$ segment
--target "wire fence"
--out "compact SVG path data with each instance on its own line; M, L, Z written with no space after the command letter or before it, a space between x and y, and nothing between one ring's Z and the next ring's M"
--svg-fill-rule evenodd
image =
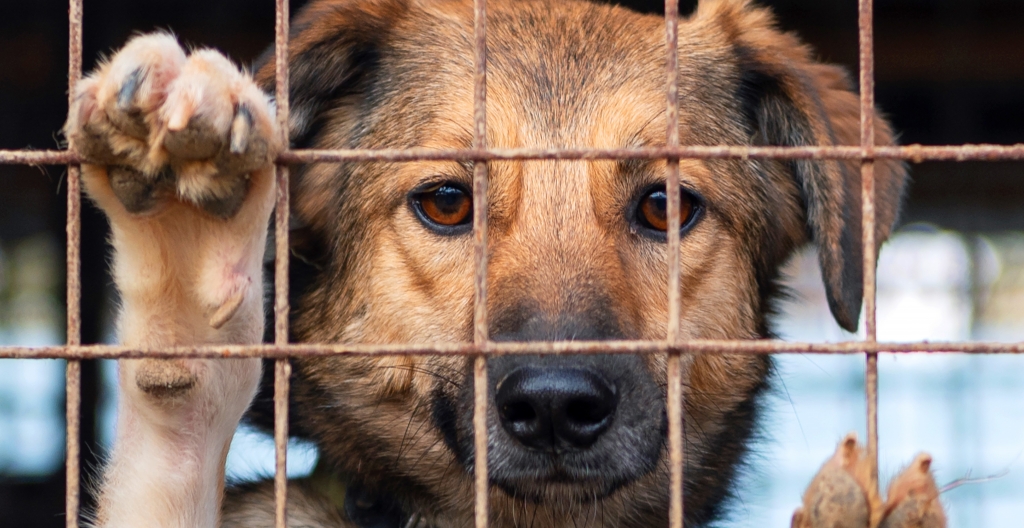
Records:
M66 527L79 526L80 476L80 395L82 359L159 358L226 358L255 357L275 359L275 527L286 528L287 508L286 452L288 435L289 358L335 355L411 355L452 354L473 356L475 475L475 527L488 526L487 409L487 356L494 354L668 354L667 412L669 417L670 527L683 527L684 430L681 355L687 353L772 354L783 353L865 355L868 455L872 465L871 485L877 489L878 353L1024 353L1024 344L962 342L940 343L880 343L876 337L875 161L893 159L913 161L979 161L1024 160L1024 145L875 146L873 0L859 0L859 73L861 129L860 146L753 147L749 146L683 146L679 144L678 88L678 0L665 1L667 146L663 147L623 149L488 149L486 131L487 0L474 0L474 119L472 148L461 150L394 149L372 150L285 150L277 160L276 239L274 305L275 342L271 345L173 347L149 350L116 346L80 345L80 159L73 151L0 150L0 164L68 165L67 220L67 345L51 347L0 347L0 358L66 358ZM473 343L446 345L371 345L288 344L289 164L319 162L449 160L473 162L473 203L486 204L488 160L665 159L667 163L668 221L668 325L664 341L635 341L500 343L489 341L487 305L487 207L473 207L473 234L475 269ZM864 340L833 343L680 339L680 222L679 159L761 159L859 160L862 179ZM282 132L287 135L289 0L276 0L276 85L277 119ZM69 101L82 74L82 0L69 0Z

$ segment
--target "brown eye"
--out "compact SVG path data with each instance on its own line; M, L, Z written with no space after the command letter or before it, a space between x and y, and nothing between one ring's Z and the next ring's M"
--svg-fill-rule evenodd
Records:
M422 220L434 227L448 230L458 226L469 225L471 221L472 201L468 192L456 184L448 183L443 183L418 192L412 196L413 203Z
M667 193L663 187L656 187L642 196L637 207L636 218L641 226L663 233L668 231L667 203ZM681 229L686 229L696 215L699 207L698 199L691 193L685 190L681 190L679 216Z

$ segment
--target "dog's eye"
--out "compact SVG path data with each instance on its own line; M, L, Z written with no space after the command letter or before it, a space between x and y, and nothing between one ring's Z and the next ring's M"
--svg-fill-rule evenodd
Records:
M413 205L422 220L437 227L448 229L464 225L469 225L471 221L472 201L470 194L460 186L454 183L444 182L416 192L412 196Z
M668 226L667 206L668 202L667 192L662 185L649 190L641 197L636 209L636 220L639 225L647 229L663 233L667 232ZM699 199L692 193L681 188L679 217L681 230L686 230L693 222L699 211L700 205Z

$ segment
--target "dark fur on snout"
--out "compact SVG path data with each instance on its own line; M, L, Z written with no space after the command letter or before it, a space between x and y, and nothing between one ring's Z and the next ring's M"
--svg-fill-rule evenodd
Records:
M503 161L490 163L488 301L492 339L519 341L578 339L664 339L668 316L666 244L636 226L636 202L646 189L665 183L664 161ZM491 358L489 434L492 526L656 526L668 523L668 478L664 417L665 360L663 356ZM298 168L293 179L295 224L293 340L368 344L472 341L473 259L471 235L441 235L410 210L410 192L444 182L471 189L471 166L455 162L317 164ZM468 1L326 0L312 3L294 20L290 61L293 146L320 148L467 148L471 143L473 100L472 3ZM860 175L855 165L835 160L681 160L681 184L702 202L702 214L682 237L682 337L689 339L754 339L770 336L768 315L781 265L802 243L816 244L833 314L846 329L856 328L861 300ZM615 7L571 1L546 2L495 0L488 4L488 146L497 147L657 147L665 143L664 20ZM322 469L379 490L438 527L472 525L472 360L450 357L325 357L294 360L291 431L318 442ZM858 145L858 102L843 71L817 62L795 37L777 30L769 13L742 0L706 0L680 27L680 134L684 145ZM685 355L686 523L695 526L718 517L749 440L771 365L763 355ZM591 447L559 455L523 447L502 428L494 403L495 385L517 368L562 368L608 384L618 397L612 422ZM898 162L877 161L877 241L885 240L896 217L906 173ZM272 91L274 64L262 66L258 78ZM878 144L893 142L887 125L877 119ZM232 495L231 504L259 500L245 493Z

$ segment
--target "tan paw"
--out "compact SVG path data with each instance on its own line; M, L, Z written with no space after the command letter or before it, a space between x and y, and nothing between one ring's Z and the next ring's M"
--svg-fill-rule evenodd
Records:
M870 466L863 450L857 443L855 435L849 434L838 446L835 455L824 464L806 490L803 499L803 506L793 514L792 528L865 528L869 526L871 513L880 502L876 495L870 492Z
M208 49L196 50L187 56L174 37L163 32L135 37L116 55L79 83L65 130L71 148L80 153L90 164L108 166L108 182L114 195L129 213L137 214L151 211L172 196L192 204L219 218L232 218L246 198L252 172L271 163L282 147L270 98L256 86L251 78L220 53Z
M939 497L940 493L930 469L932 460L930 455L921 452L904 471L895 477L889 486L887 499L880 528L945 528L946 518Z
M805 491L802 506L795 511L792 520L791 528L945 528L946 523L941 504L938 499L939 493L930 471L931 456L920 454L909 467L893 479L889 487L888 499L884 504L870 481L871 463L852 432L838 446L835 455L824 464Z

